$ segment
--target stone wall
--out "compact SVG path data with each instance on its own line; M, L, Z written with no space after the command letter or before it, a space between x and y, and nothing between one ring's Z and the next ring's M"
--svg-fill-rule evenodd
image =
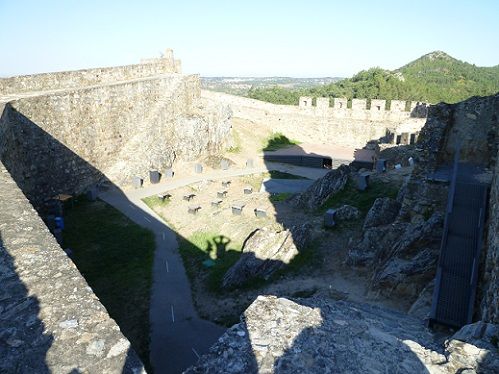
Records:
M29 199L36 205L43 199L61 193L76 194L103 180L109 180L118 185L124 185L135 175L146 177L150 169L163 170L171 166L175 159L193 160L199 157L216 153L223 149L230 133L230 114L227 108L200 100L199 76L171 74L137 80L71 90L66 90L25 97L5 103L0 120L0 158Z
M25 92L54 90L58 89L73 88L79 88L87 86L102 85L107 83L111 83L171 73L180 73L180 61L176 64L172 54L167 54L165 58L150 60L144 63L139 64L122 66L79 70L19 76L0 79L0 96Z
M483 287L484 291L481 305L482 311L482 319L488 322L499 324L499 162L496 162L495 174L491 189L489 205L489 222L488 231L487 250L485 256L485 273L483 279ZM499 152L497 156L499 157Z
M5 373L138 373L143 372L142 364L115 322L107 312L70 259L65 254L0 161L0 355L0 372Z
M276 132L280 132L288 137L304 142L324 144L330 143L359 148L363 147L368 141L385 137L388 132L399 134L403 132L414 133L418 132L424 124L426 118L412 118L410 112L401 111L395 112L382 110L376 111L365 109L365 100L355 101L355 109L347 109L346 102L338 98L334 98L334 107L325 106L320 100L318 106L307 106L277 105L247 98L209 91L202 90L202 97L214 102L221 102L231 106L234 116L249 120L266 124ZM340 101L345 105L339 108Z

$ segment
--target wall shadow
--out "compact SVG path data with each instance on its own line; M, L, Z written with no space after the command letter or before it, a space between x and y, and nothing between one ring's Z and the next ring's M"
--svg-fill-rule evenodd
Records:
M28 199L54 235L54 205L58 206L58 215L64 213L61 204L54 204L54 197L62 193L74 196L84 193L92 189L113 186L112 182L100 171L45 131L39 126L7 103L0 118L0 159L17 185ZM9 365L7 372L50 372L46 359L46 354L51 345L69 344L58 340L50 334L43 334L43 322L34 317L39 313L40 309L35 296L27 297L28 292L19 278L19 270L15 269L7 250L1 245L2 272L0 278L4 277L0 291L2 304L7 303L7 307L0 308L0 369L5 365ZM129 335L125 326L120 325L122 332L133 343L123 360L123 373L135 373L142 365L134 349L136 342L133 336ZM11 316L18 308L21 314L24 308L29 311L29 320L15 319L11 321L1 318ZM75 364L79 365L93 365L95 360L90 356ZM99 288L89 282L95 294L99 297ZM61 246L63 238L55 232L56 238ZM20 345L14 348L18 344L17 335L23 336ZM111 315L116 321L120 324L119 316ZM12 321L19 325L8 326ZM16 298L17 306L10 298ZM148 364L147 356L143 360Z
M44 332L45 326L38 316L40 311L39 301L36 296L30 296L27 288L19 276L12 257L9 253L13 249L9 249L10 246L15 247L15 243L10 244L2 242L2 234L0 230L0 351L0 373L51 373L45 361L46 355L54 340L52 334Z

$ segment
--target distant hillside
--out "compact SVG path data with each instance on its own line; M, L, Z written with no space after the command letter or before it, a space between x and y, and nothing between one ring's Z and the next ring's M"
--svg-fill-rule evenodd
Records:
M342 79L338 77L306 78L276 77L264 77L260 78L252 77L201 77L202 88L237 95L247 96L250 89L263 88L270 88L275 86L288 89L298 89L309 88L317 86L326 85L336 82Z
M385 70L378 67L359 72L354 77L330 84L311 88L290 90L279 87L265 88L253 88L248 92L248 96L257 99L282 104L297 104L299 96L303 95L333 97L392 99L422 101L433 103L442 102L454 103L476 95L489 95L499 92L499 65L492 67L479 67L456 59L439 50L423 56L412 62L394 71Z

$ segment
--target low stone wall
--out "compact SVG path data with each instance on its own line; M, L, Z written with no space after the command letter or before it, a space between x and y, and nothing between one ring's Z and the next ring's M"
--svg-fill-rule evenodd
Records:
M5 103L0 120L0 158L29 199L36 205L43 199L60 193L75 194L82 192L91 185L107 179L118 185L126 184L133 175L146 176L151 168L162 170L171 166L175 159L192 160L203 155L212 154L223 149L230 132L229 114L221 105L203 106L199 98L199 77L173 74L109 85L31 96Z
M9 174L5 167L0 162L0 360L0 373L68 373L78 372L101 373L144 373L142 364L115 322L109 315L73 263L66 255Z
M176 66L175 61L172 54L169 58L155 59L152 62L146 63L113 67L99 68L49 73L19 76L0 79L0 96L10 94L35 91L45 91L58 89L79 88L87 86L99 85L110 83L171 73L180 73L180 65Z
M237 96L204 90L202 90L202 97L215 102L219 102L230 105L235 117L266 124L276 132L280 132L291 138L306 142L324 144L331 143L346 146L360 148L364 146L368 141L386 136L388 131L393 134L416 133L422 128L425 122L426 118L412 118L409 112L399 111L373 111L365 109L349 109L345 108L309 107L301 107L289 105L277 105Z

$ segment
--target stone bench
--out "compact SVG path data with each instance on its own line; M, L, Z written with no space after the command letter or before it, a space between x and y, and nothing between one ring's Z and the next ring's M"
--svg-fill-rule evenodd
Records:
M203 166L200 164L196 164L194 168L195 173L200 174L203 172Z
M244 188L244 194L246 194L247 195L252 193L253 192L253 188L251 186L247 186L245 187Z
M171 194L167 193L159 193L161 194L157 194L157 196L161 201L170 200L170 199L172 196Z
M211 206L217 208L220 206L223 201L224 200L218 199L217 200L213 200L211 203Z
M267 217L267 215L266 210L265 210L261 208L255 208L254 211L256 217L261 218Z
M142 187L143 183L143 179L140 177L136 176L132 178L132 186L137 189L138 188Z
M220 198L226 198L227 196L227 191L225 190L223 191L218 191L217 193L217 197Z
M365 191L367 188L369 184L369 174L367 173L364 173L357 175L356 180L355 178L357 190L361 191Z
M387 167L387 163L386 159L378 159L376 162L375 166L376 168L376 172L380 173L385 172Z
M234 203L236 204L233 204L231 208L232 208L232 214L235 215L241 215L244 207L244 205L239 203Z
M193 215L197 214L200 209L201 209L201 206L199 205L192 205L188 207L188 212L189 214L193 214Z
M159 183L161 178L161 174L159 171L155 170L150 170L149 172L150 182L151 184L155 184Z
M187 194L183 196L183 200L188 201L190 201L197 195L193 194Z
M329 209L325 212L324 217L324 227L327 228L331 228L336 226L336 223L334 219L335 218L336 210L337 209Z

